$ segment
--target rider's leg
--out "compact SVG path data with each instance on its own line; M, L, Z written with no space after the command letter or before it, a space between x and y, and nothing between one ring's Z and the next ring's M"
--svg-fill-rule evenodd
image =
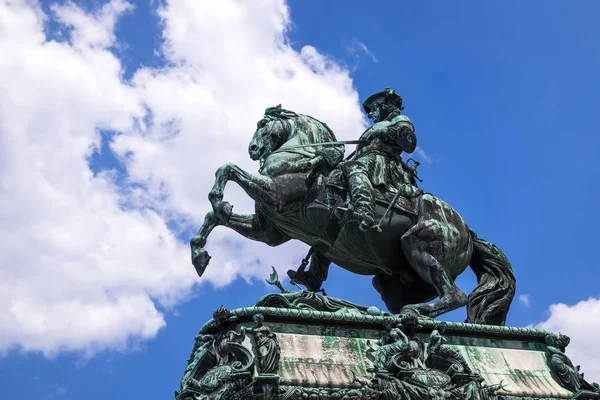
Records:
M368 175L363 166L358 161L350 161L342 164L342 170L346 178L351 199L354 206L354 216L360 220L360 230L366 230L374 225L374 209L373 188Z

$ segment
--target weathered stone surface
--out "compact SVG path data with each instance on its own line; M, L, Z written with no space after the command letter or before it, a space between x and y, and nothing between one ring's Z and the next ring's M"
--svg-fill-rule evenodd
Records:
M453 336L447 336L448 343L464 357L472 368L485 379L487 384L497 384L504 382L509 392L500 392L511 396L567 398L571 396L570 392L562 388L552 377L546 364L544 352L545 347L543 343L517 340L510 340L490 338L469 338Z
M332 386L339 387L345 387L356 386L353 382L354 377L365 378L370 376L366 369L372 365L365 358L366 343L360 336L365 336L363 332L332 328L325 336L315 331L303 334L285 333L278 334L282 350L282 364L280 364L280 374L282 383L293 385L304 385L322 387ZM276 324L272 329L277 330L282 324Z
M301 385L323 387L354 387L352 371L358 377L365 378L369 377L368 368L372 368L373 364L366 353L368 340L376 340L382 335L382 331L366 329L328 328L325 336L322 329L306 327L301 328L297 325L276 323L268 326L279 336L282 354L280 369L281 382L290 385ZM449 346L460 353L467 361L470 367L484 378L486 384L490 385L504 383L510 392L500 392L504 394L519 396L568 398L573 394L561 387L552 377L546 364L544 343L486 338L468 338L457 336L446 336ZM418 335L423 341L427 340L428 334ZM305 333L290 333L296 329Z
M403 322L407 317L327 312L310 310L252 307L230 311L227 329L223 329L223 322L209 321L201 330L200 335L218 335L219 329L223 336L243 346L249 354L255 354L254 366L247 370L247 377L238 372L238 386L228 383L240 393L245 390L246 398L279 399L392 399L395 393L408 393L406 399L428 399L423 383L449 398L486 399L503 399L540 398L544 399L595 398L599 396L592 383L575 393L562 386L554 377L548 357L547 332L530 329L440 322L412 316L414 323L410 326ZM256 338L268 337L277 343L269 347L274 354L263 354L258 358ZM259 359L279 360L277 370L269 374L260 373ZM435 357L463 365L454 374L435 364ZM195 400L236 398L229 394L224 397L214 397L194 391ZM397 357L398 351L408 351L404 357L394 359L384 358L390 355ZM190 374L192 382L203 380L195 371ZM185 399L185 390L177 393L178 399ZM401 336L390 335L392 325ZM385 346L398 350L382 352ZM385 388L392 384L396 385L392 391ZM415 352L409 349L418 349L422 342L422 350ZM263 332L260 336L253 332Z

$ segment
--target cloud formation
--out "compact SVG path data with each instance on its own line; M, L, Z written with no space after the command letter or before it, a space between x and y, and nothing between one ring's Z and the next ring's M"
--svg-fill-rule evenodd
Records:
M356 138L366 125L348 71L307 45L296 52L287 42L286 30L290 23L288 7L283 0L240 1L168 1L159 7L164 44L161 50L169 67L138 69L129 83L122 78L123 64L111 49L120 46L114 29L123 13L136 11L125 1L112 0L91 13L71 3L53 5L49 16L33 1L0 2L0 168L0 289L0 352L15 347L51 355L61 350L80 351L90 355L107 348L125 348L130 341L152 338L166 322L156 306L170 307L189 297L198 280L190 264L188 245L177 238L173 223L181 229L198 228L209 205L206 198L216 167L229 160L253 172L258 168L246 156L246 146L265 107L281 103L287 108L325 120L340 139ZM294 243L264 252L265 245L242 240L226 229L217 229L208 243L213 259L203 281L222 286L239 276L248 279L267 276L271 263L281 270L294 266L306 247ZM126 167L125 187L117 183L114 171L91 171L88 158L101 146L101 131L117 132L110 145ZM68 40L59 42L47 38L43 27L50 19L68 29ZM252 212L252 203L239 189L229 188L225 196L241 211Z
M377 57L371 51L366 45L365 43L355 38L349 42L345 44L346 51L353 55L357 56L363 55L368 57L373 63L377 63L378 61Z
M531 306L531 299L529 295L527 294L522 294L518 296L518 299L521 304L527 308L530 308Z

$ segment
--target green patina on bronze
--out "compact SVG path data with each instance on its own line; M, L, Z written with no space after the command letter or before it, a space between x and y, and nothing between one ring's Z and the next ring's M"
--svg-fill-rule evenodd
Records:
M276 321L291 318L296 318L307 323L336 323L342 326L346 325L353 326L358 325L368 327L393 325L400 322L401 316L376 316L365 314L346 314L342 315L332 312L303 309L290 309L270 307L247 307L230 310L231 315L243 318L247 318L259 313L269 317ZM529 328L523 328L451 322L446 322L446 333L454 333L466 336L476 334L481 337L488 338L509 338L538 340L543 341L550 332ZM427 318L419 317L419 326L426 330L434 329L440 322ZM215 320L209 320L203 327L200 332L208 332L214 328Z
M537 398L557 399L568 398L594 399L600 397L599 385L587 383L580 374L568 377L577 380L579 386L570 388L562 381L567 378L561 365L573 365L564 354L564 347L555 348L558 339L562 347L567 342L546 331L498 326L442 322L412 315L392 316L377 316L361 313L323 311L268 307L250 307L220 312L199 331L198 338L213 337L213 343L242 343L246 350L245 354L253 354L252 367L244 357L230 358L229 363L239 361L248 369L230 377L220 377L208 386L203 375L211 370L205 366L227 370L227 362L223 367L206 351L193 368L186 367L182 389L176 393L177 399L211 400L216 399L269 399L280 400L303 399L376 399L380 400L469 399L518 400L527 398L527 394L538 394ZM259 326L277 343L261 356L277 361L277 367L266 374L261 372L258 345L254 337ZM506 365L502 381L496 379L499 360ZM203 341L197 340L192 353L197 352ZM528 365L534 369L528 370L515 365ZM513 366L514 358L522 360ZM215 392L207 391L215 386Z
M295 238L311 247L297 271L287 271L292 283L308 290L292 291L285 289L274 268L268 282L281 292L264 296L252 307L230 310L221 307L198 333L175 398L179 400L427 400L460 400L600 399L600 385L588 382L564 353L569 338L540 330L503 326L517 287L511 264L504 253L492 243L478 237L453 207L418 186L417 161L401 157L416 150L417 138L414 123L402 113L403 99L389 87L365 100L363 108L373 123L357 140L340 142L325 122L278 107L267 108L247 148L251 158L259 163L259 175L250 174L230 162L218 169L209 197L212 207L198 233L191 239L192 263L201 277L211 258L204 247L212 230L221 224L246 237L275 247ZM380 294L389 312L327 296L322 287L332 263L358 274L373 276L373 285ZM250 215L233 213L233 206L222 199L227 181L235 181L255 202L255 213ZM479 283L467 297L453 281L470 266ZM462 306L467 306L467 323L446 323L432 319ZM346 144L358 145L355 151L344 160Z
M250 174L230 162L217 169L215 183L208 196L213 209L207 214L203 225L191 241L193 266L201 277L211 259L205 248L209 234L216 226L223 225L250 239L277 246L292 239L300 240L310 246L311 250L299 269L287 272L293 282L315 292L320 290L332 262L352 272L373 276L373 284L391 313L412 313L433 318L466 305L468 322L503 325L515 292L516 282L510 262L496 246L476 236L456 210L440 199L417 186L416 162L410 168L400 155L415 151L417 141L414 124L403 113L402 98L390 88L369 97L362 106L374 123L357 141L339 142L326 124L312 117L295 113L280 106L267 108L248 147L249 156L260 163L259 175ZM228 181L236 182L255 202L255 213L251 215L233 213L231 204L222 199ZM480 283L468 297L457 287L454 281L470 265ZM344 143L358 143L357 149L349 159L344 160Z

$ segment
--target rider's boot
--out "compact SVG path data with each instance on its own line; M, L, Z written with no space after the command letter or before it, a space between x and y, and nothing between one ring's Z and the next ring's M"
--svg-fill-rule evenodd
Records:
M355 185L351 186L351 194L354 204L354 215L356 219L360 220L359 230L365 231L372 227L375 223L374 216L374 206L371 182L367 180L368 184L368 188L365 188L362 181Z
M310 291L316 292L320 290L322 282L318 281L310 271L303 271L305 270L288 270L287 274L290 279L292 284L302 284Z
M348 171L347 178L350 196L353 203L352 216L353 219L360 221L359 229L366 231L374 225L374 211L373 188L367 173L360 166L351 166ZM349 210L345 208L338 208L338 212L347 213Z

